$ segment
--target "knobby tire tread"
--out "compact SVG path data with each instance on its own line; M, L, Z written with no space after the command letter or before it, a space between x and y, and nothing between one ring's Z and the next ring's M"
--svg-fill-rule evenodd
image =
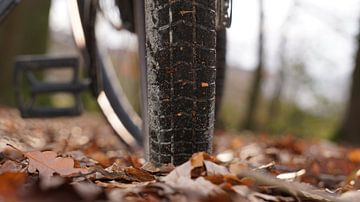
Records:
M149 131L149 160L155 164L168 163L180 164L186 161L194 153L200 151L211 152L212 144L212 135L214 127L216 63L215 0L145 0L146 42L148 97Z

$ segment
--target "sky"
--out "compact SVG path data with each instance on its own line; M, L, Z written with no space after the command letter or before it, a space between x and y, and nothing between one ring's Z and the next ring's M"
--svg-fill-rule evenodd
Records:
M349 51L353 47L349 47L352 42L348 36L356 34L357 30L357 14L359 6L359 0L333 0L329 1L321 0L298 0L300 7L292 8L294 0L264 0L265 24L265 32L268 62L271 67L275 65L272 59L277 53L277 49L284 21L289 12L292 13L292 21L288 23L289 41L300 41L310 49L315 49L321 52L325 55L339 57L339 59L344 59L345 55L349 55ZM228 31L229 40L228 47L229 52L228 59L229 63L237 64L247 69L253 69L256 64L256 48L258 29L258 1L250 0L235 0L233 10L233 21L232 26ZM335 27L344 32L343 36L336 32ZM338 52L333 50L340 49L345 52ZM325 53L321 50L324 49Z
M307 73L316 81L315 90L329 98L338 101L343 101L347 97L346 90L353 66L353 57L355 49L355 38L358 31L360 4L360 0L296 0L298 6L294 6L294 0L263 0L265 16L265 69L271 74L275 74L279 66L278 49L282 33L286 33L288 43L286 49L289 58L302 58L305 62ZM229 66L251 70L255 69L257 58L256 54L258 27L258 0L233 0L233 17L232 26L228 31L227 58ZM101 22L99 35L103 37L106 44L113 48L136 48L136 38L125 31L119 33L113 32L108 24ZM50 25L52 29L70 32L66 1L62 0L52 0L52 6L50 14ZM305 104L311 104L311 93L303 91ZM284 24L287 15L291 15L291 20Z

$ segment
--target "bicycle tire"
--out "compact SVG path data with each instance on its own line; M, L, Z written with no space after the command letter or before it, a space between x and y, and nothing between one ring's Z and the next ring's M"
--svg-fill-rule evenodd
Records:
M137 148L143 145L144 139L141 130L141 119L134 110L123 91L115 72L115 68L109 60L105 51L98 46L95 32L97 7L98 5L96 0L89 1L83 0L78 0L77 3L85 38L85 48L82 52L89 75L92 80L92 93L97 97L100 108L110 124L123 142L131 148ZM100 103L102 99L104 102Z
M201 151L211 153L212 147L212 136L214 128L215 104L216 55L215 6L215 0L179 0L175 1L161 0L145 0L146 44L147 67L149 131L149 160L155 164L170 163L178 165L188 160L193 153Z

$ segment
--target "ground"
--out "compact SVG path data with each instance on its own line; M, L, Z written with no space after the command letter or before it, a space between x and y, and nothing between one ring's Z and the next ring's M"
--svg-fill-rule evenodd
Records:
M133 151L123 145L99 114L85 114L76 118L36 119L21 120L16 110L2 107L0 113L0 201L357 201L360 197L360 156L360 149L340 146L324 140L307 140L295 138L289 135L285 136L270 137L265 134L234 134L219 131L215 134L213 154L196 153L189 161L178 167L168 164L157 167L145 161L140 150Z

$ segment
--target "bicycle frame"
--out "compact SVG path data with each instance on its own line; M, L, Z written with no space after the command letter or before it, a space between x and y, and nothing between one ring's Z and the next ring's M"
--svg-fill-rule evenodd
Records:
M95 26L96 6L97 1L93 0L89 1L79 0L77 2L70 0L69 5L70 7L75 8L81 4L88 7L89 14L81 13L81 9L71 9L71 20L74 34L75 42L77 42L77 46L81 51L86 65L88 69L90 78L95 82L92 87L92 91L103 113L110 124L119 136L123 142L132 148L136 148L143 145L144 138L141 131L141 120L131 108L120 86L116 85L117 80L114 76L115 74L109 66L108 60L104 53L99 52L97 47L95 35L92 26ZM107 93L106 90L109 90L114 93ZM116 102L113 100L121 100L120 102ZM102 57L102 61L98 59ZM103 76L107 78L103 80ZM100 71L101 69L106 71Z
M96 99L105 116L110 124L119 136L122 141L131 148L137 148L144 145L148 146L148 132L147 85L147 70L145 56L145 21L144 0L122 0L122 2L135 7L133 13L135 22L130 31L135 31L138 37L141 78L142 122L129 106L128 102L121 88L114 87L113 83L117 82L111 71L108 64L106 56L98 50L94 30L98 0L68 0L69 10L73 34L76 45L81 52L85 65L87 71L87 75L91 81L88 85L93 95ZM223 29L230 26L232 15L232 0L217 0L217 29ZM0 23L10 11L20 0L2 0L0 3ZM112 93L107 93L106 90L111 89ZM86 9L79 7L79 5L86 6ZM115 103L114 100L121 100ZM103 79L105 75L106 79Z
M13 8L21 1L19 0L1 0L0 3L0 23L4 20L8 13L10 13Z
M94 34L96 34L88 30L93 30L96 15L91 15L91 13L81 13L82 10L77 5L81 1L89 7L88 11L96 13L97 0L69 0L68 5L75 44L81 52L83 57L86 69L91 82L89 83L85 82L81 90L89 88L96 99L105 116L110 124L119 136L122 141L128 146L133 149L143 145L143 138L140 130L142 122L132 110L128 108L129 104L121 89L112 84L116 82L111 79L113 74L107 66L107 60L98 60L98 57L107 58L97 51ZM17 71L19 75L15 75L15 84L19 82L22 71L32 71L30 63L41 65L41 69L52 68L56 67L58 62L62 63L69 58L46 58L49 56L29 56L25 60L19 61ZM76 99L76 111L61 109L57 110L51 109L27 110L24 106L20 99L17 99L23 116L28 117L34 116L39 117L47 116L79 115L81 108L79 105L79 99ZM18 0L0 0L0 23L7 15L20 1ZM62 91L73 91L72 83L62 84L62 88L53 88L55 84L50 84L42 83L41 90L45 92ZM17 98L21 98L18 85ZM102 74L107 74L107 79L102 79ZM105 93L110 89L113 93ZM119 102L114 102L114 100L122 100ZM74 71L79 68L73 67ZM31 85L35 85L34 81ZM36 85L36 88L41 87ZM102 71L104 68L106 71ZM76 91L78 94L80 91Z

